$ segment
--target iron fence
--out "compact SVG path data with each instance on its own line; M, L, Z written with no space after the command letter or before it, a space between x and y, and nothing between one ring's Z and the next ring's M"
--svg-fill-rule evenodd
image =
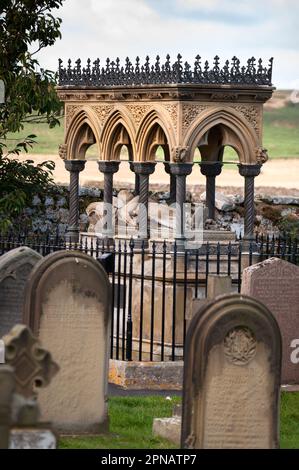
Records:
M69 243L63 237L46 235L9 234L0 236L0 255L20 246L28 246L44 256L59 250L78 250L95 258L109 266L108 273L111 281L112 295L111 346L110 354L111 358L120 360L155 361L172 361L183 359L184 341L189 320L192 315L192 300L204 299L207 294L207 281L210 274L231 275L233 288L237 292L241 291L242 272L245 267L274 256L299 265L299 255L298 240L282 236L275 237L257 236L254 242L247 243L240 239L235 241L212 243L206 242L202 247L181 252L175 243L152 241L147 249L144 244L138 244L133 240L121 240L110 242L97 238L82 236L79 243ZM111 259L107 264L107 255Z

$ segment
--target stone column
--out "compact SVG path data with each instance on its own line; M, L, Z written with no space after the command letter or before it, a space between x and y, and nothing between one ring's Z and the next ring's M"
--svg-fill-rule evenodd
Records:
M105 222L103 226L103 236L112 239L114 235L113 228L113 174L119 170L120 161L106 161L98 161L98 165L99 169L104 175L104 192L103 196L104 206L104 212Z
M69 223L68 230L66 234L67 241L75 242L79 242L79 173L84 169L85 165L85 160L65 160L65 166L66 170L70 172L69 202Z
M186 201L186 177L192 172L192 168L193 164L187 163L174 163L170 164L170 173L175 176L176 180L176 240L178 247L183 247L185 240L185 233L184 235L185 227L184 208L184 204Z
M156 163L154 162L133 162L132 164L135 172L139 177L139 234L138 238L142 241L143 239L146 247L147 241L149 237L148 212L149 185L149 175L153 173L155 169Z
M170 191L169 189L170 194L170 198L169 198L171 203L175 202L176 198L176 177L170 171L170 163L168 162L164 162L165 172L170 175Z
M200 162L200 168L201 172L206 178L206 205L208 209L208 219L215 219L215 200L216 176L220 175L222 170L223 162L212 162L214 163Z
M134 169L134 162L130 162L130 169L135 175L135 184L134 195L137 196L139 195L140 189L140 179L139 174L136 173Z
M244 193L245 216L244 217L244 239L250 241L254 241L254 223L255 217L254 194L254 178L259 175L261 167L259 164L255 165L238 164L239 170L240 175L245 178Z

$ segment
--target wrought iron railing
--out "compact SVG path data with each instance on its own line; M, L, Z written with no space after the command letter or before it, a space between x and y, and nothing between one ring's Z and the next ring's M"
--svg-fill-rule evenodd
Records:
M40 235L9 234L0 236L0 255L20 246L28 246L45 256L55 251L72 249L82 251L103 263L103 257L107 262L107 254L112 254L108 270L112 287L111 358L120 360L155 361L174 361L183 358L184 341L190 314L192 299L205 299L207 292L207 282L209 274L223 274L231 276L234 290L240 292L243 268L257 262L274 256L299 265L299 253L298 240L282 236L277 237L257 236L256 241L249 244L239 240L226 243L207 243L200 248L180 252L175 243L171 245L167 242L153 242L148 249L141 245L135 246L134 240L121 240L108 244L104 240L82 237L79 243L70 244L60 236Z
M214 84L253 85L257 86L261 85L272 86L272 69L273 59L271 58L268 66L264 66L262 59L249 58L244 66L235 55L230 61L226 60L222 67L219 56L215 56L212 67L207 60L203 62L198 54L192 67L187 61L183 62L182 57L179 53L176 59L172 64L168 54L164 63L158 56L153 64L147 56L143 65L138 56L134 65L127 56L123 66L118 58L114 61L108 58L102 66L99 58L93 62L89 58L85 67L81 64L80 58L73 64L70 58L64 68L63 61L59 58L59 86L79 86L95 87L134 86L152 84L160 85L175 84Z

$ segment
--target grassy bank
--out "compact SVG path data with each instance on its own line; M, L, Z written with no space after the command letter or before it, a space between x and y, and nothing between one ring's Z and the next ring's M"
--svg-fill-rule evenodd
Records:
M102 436L90 437L62 438L60 441L60 448L101 449L167 449L177 447L164 439L157 438L152 435L152 428L153 418L171 416L173 405L180 402L180 397L172 397L172 400L167 400L163 397L157 396L138 397L110 397L109 402L110 433ZM299 393L289 393L283 392L281 399L281 415L280 430L281 448L288 448L299 449Z
M269 110L264 112L264 130L263 145L268 149L270 158L287 158L299 156L299 105L289 105L282 108ZM59 144L63 142L64 129L63 128L63 120L61 120L61 125L51 129L45 124L27 124L22 132L18 134L11 134L9 137L11 145L28 135L33 134L37 135L37 143L30 152L34 154L57 154ZM236 155L232 149L226 149L225 154L225 160L235 160ZM95 145L89 149L88 154L90 158L97 158Z

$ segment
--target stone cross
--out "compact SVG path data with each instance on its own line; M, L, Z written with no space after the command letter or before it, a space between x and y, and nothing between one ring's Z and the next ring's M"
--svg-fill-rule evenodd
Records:
M42 347L38 339L34 337L29 328L24 325L16 325L8 335L4 336L5 352L6 363L13 367L14 371L16 386L16 393L26 398L35 397L38 389L47 386L59 370L58 365L54 362L50 353Z

